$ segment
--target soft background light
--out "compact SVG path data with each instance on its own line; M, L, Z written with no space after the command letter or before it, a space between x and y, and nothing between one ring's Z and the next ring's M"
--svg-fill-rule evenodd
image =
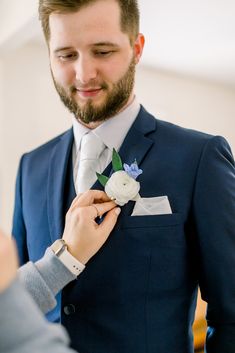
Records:
M235 2L231 0L177 0L147 1L141 0L140 4L141 14L141 31L146 35L146 46L142 61L137 70L136 91L139 99L147 109L159 118L187 127L225 136L235 150L235 20ZM44 42L38 20L36 0L1 0L0 5L0 202L0 210L1 224L10 232L12 214L15 176L20 156L71 126L70 115L60 102L56 94L50 77L46 46Z
M137 71L136 92L139 100L151 112L159 118L182 126L225 136L235 151L235 4L235 0L140 0L141 15L141 31L146 35L146 45L143 57ZM71 126L71 116L61 104L51 81L46 46L44 42L37 14L37 0L1 0L0 5L0 223L9 233L11 228L15 178L20 156L58 134ZM199 304L196 315L199 319L204 316L204 305ZM201 343L201 336L196 336L196 345L198 338ZM201 330L201 322L198 329Z

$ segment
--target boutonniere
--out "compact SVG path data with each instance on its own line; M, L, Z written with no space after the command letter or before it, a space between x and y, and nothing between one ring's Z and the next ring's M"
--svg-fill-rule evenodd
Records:
M117 205L122 206L126 204L129 200L136 201L139 197L140 183L135 180L143 171L139 169L136 160L131 165L123 164L121 159L118 153L113 148L112 160L112 164L114 172L110 178L102 174L96 173L98 179L100 183L104 186L106 194L113 200L114 200Z

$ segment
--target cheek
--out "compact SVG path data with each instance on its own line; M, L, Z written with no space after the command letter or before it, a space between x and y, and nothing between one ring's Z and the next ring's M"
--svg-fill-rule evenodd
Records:
M100 73L103 79L107 82L111 83L115 83L119 81L125 74L129 67L129 64L131 60L128 56L127 58L123 58L121 59L119 58L115 60L113 60L106 65L104 65L101 67L100 68Z
M57 83L58 82L60 85L65 86L69 86L74 83L75 75L73 70L68 65L64 65L59 63L56 63L52 61L51 63L51 67L53 74L54 77Z

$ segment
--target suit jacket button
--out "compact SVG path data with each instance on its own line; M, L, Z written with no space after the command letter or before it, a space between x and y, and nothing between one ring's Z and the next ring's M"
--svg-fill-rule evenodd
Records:
M76 310L74 305L73 304L69 304L63 307L65 308L63 310L66 315L70 315L74 314Z

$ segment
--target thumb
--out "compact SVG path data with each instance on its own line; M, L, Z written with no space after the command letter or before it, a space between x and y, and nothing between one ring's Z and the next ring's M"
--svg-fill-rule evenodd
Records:
M106 215L103 221L100 225L99 228L105 237L107 239L109 235L113 229L117 221L119 215L121 211L121 208L117 207L115 207L115 208L109 211Z

